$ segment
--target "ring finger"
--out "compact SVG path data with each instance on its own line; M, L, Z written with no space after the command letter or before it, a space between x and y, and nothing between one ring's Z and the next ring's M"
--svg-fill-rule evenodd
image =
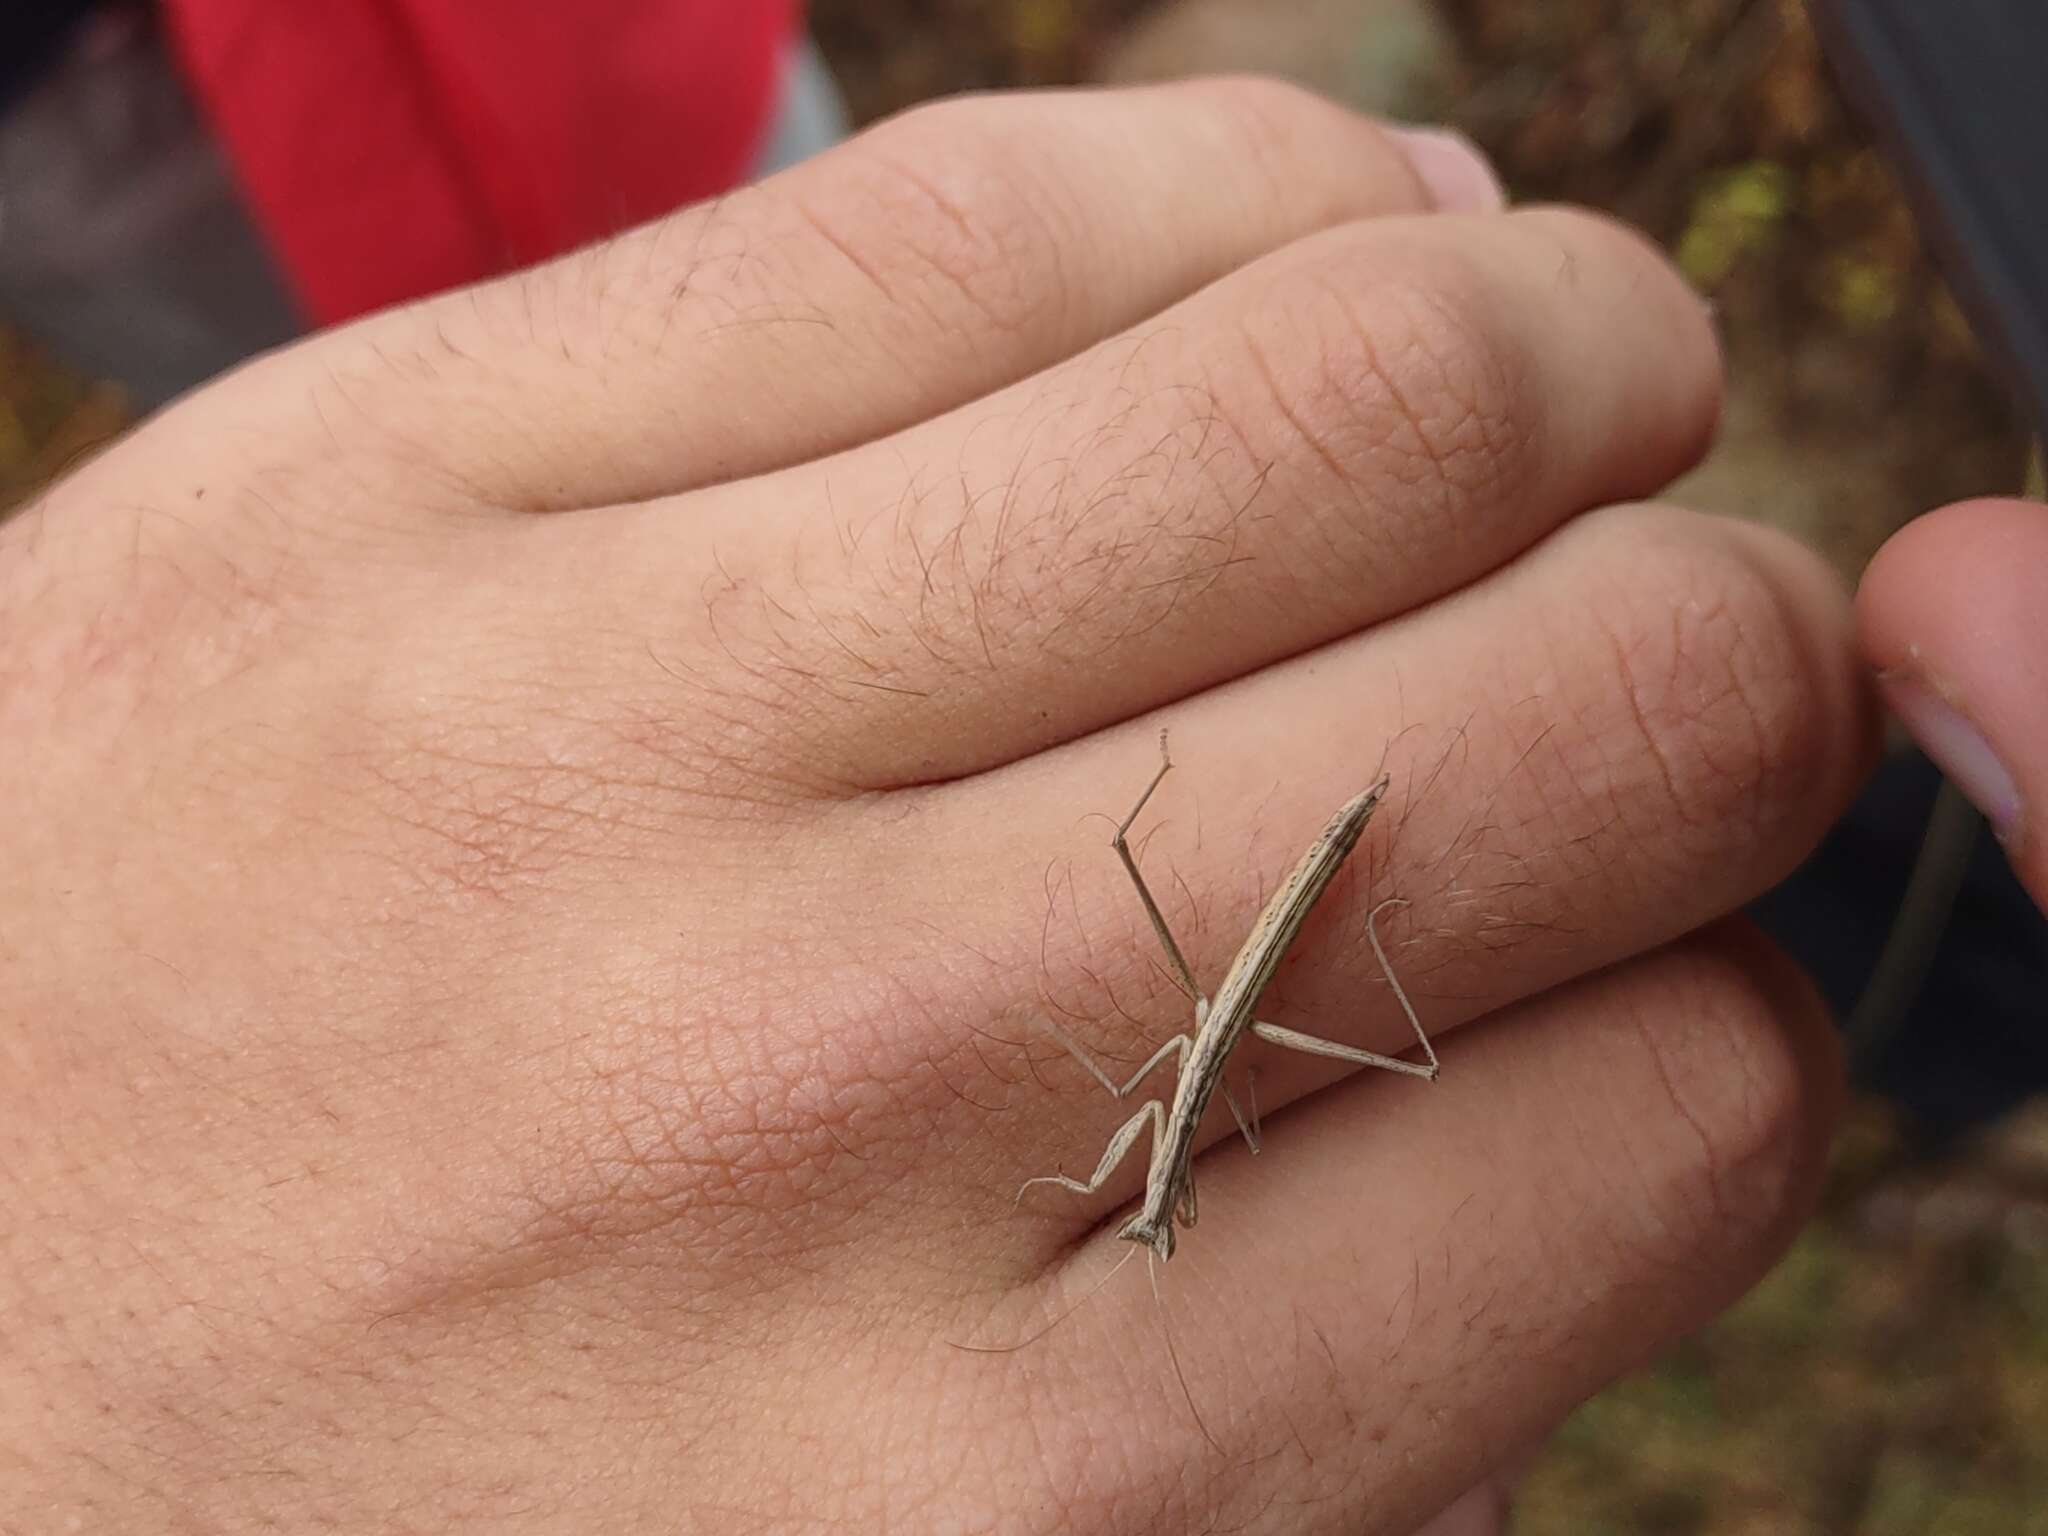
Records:
M1700 938L1532 1002L1447 1047L1445 1082L1426 1092L1393 1082L1351 1083L1303 1103L1273 1130L1287 1150L1254 1163L1234 1149L1205 1160L1204 1224L1153 1289L1132 1274L1089 1294L1117 1258L1108 1237L1075 1251L1045 1294L1001 1320L1022 1332L1040 1307L1067 1320L1024 1352L971 1357L988 1391L1013 1394L1005 1415L1064 1496L1086 1503L1100 1467L1118 1468L1124 1498L1173 1510L1160 1524L1301 1532L1407 1529L1551 1428L1582 1397L1721 1308L1758 1276L1812 1200L1838 1077L1830 1029L1803 978L1739 927Z
M1815 559L1788 542L1739 526L1642 508L1590 517L1456 601L1183 703L1170 716L1182 781L1147 808L1142 864L1199 982L1212 991L1263 900L1327 816L1386 767L1396 784L1343 877L1332 886L1261 1006L1273 1023L1385 1053L1414 1044L1366 936L1367 913L1390 895L1409 903L1385 925L1391 963L1434 1034L1669 941L1733 909L1783 876L1848 801L1875 745L1867 697L1846 646L1847 602ZM1129 1070L1189 1022L1142 910L1084 806L1119 814L1149 774L1156 724L1145 721L936 794L934 822L1004 829L969 883L956 871L944 893L921 891L957 951L990 959L984 1017L1034 987L1083 1048ZM1090 1168L1110 1127L1146 1096L1171 1096L1166 1068L1120 1113L1079 1069L1053 1066L1000 1092L1035 1111L976 1121L977 1168L1027 1174ZM1000 1242L1059 1245L1136 1189L1144 1144L1095 1202L1043 1191L1036 1237L999 1224ZM1274 1108L1340 1074L1330 1061L1262 1049L1261 1102ZM906 1050L950 1054L969 1072L979 1042L919 1037ZM1006 1205L1015 1184L987 1175L989 1209ZM1042 1038L1021 1049L1042 1062L1060 1054ZM1203 1131L1204 1142L1234 1133L1220 1114ZM901 962L955 966L952 953Z

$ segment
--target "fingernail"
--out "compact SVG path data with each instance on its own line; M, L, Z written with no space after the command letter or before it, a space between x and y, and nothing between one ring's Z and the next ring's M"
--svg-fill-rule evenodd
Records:
M1388 132L1424 185L1436 210L1451 212L1491 212L1507 206L1507 192L1489 161L1471 140L1453 130L1438 128L1394 127Z
M1982 734L1955 708L1924 682L1909 676L1893 675L1879 677L1886 699L1924 752L1986 817L2001 843L2015 845L2021 826L2022 807L2016 783Z

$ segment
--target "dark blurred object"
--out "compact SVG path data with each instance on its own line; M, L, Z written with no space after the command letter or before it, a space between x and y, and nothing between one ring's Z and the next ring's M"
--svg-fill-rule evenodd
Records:
M94 0L20 0L0 8L0 112L53 60L73 29L95 8Z
M2039 433L2048 435L2048 153L2048 105L2041 75L2048 58L2048 7L2032 0L1813 0L1820 37L1856 105L1878 126L1919 207L1922 222L1983 342L2009 365Z
M2002 1116L2048 1085L2048 922L2034 907L1993 840L1978 838L1950 921L1900 1032L1861 1066L1861 1085L1893 1101L1912 1116L1924 1152L1942 1151L1970 1130ZM1872 975L1915 862L1941 777L1918 752L1891 757L1851 813L1795 877L1754 905L1752 915L1813 974L1838 1016L1847 1018Z
M2001 1114L2048 1083L2048 926L1953 790L1936 799L1939 776L1918 757L1892 766L1808 869L1761 912L1815 968L1838 1008L1852 1006L1846 962L1864 946L1873 878L1903 871L1909 879L1880 879L1906 908L1852 1013L1851 1050L1860 1076L1916 1112L1937 1141ZM1882 135L1918 209L1920 222L1984 344L2003 360L2038 429L2048 425L2048 179L2042 167L2048 124L2036 71L2048 51L2048 12L2035 0L1814 0L1821 41L1856 102ZM1812 907L1823 896L1844 904L1830 916Z
M94 5L0 118L0 310L86 377L119 381L133 407L147 410L257 351L297 335L302 323L260 235L242 208L232 174L164 48L152 11L140 5Z

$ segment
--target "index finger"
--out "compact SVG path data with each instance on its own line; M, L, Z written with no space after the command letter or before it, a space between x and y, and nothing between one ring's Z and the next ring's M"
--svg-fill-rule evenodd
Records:
M1483 171L1458 184L1440 137L1407 138L1290 85L1238 78L1107 92L1022 93L945 101L890 121L782 174L519 276L372 321L326 360L333 373L362 375L361 406L399 432L434 411L433 459L488 500L539 510L644 499L787 466L889 433L1039 370L1300 236L1364 216L1433 207L1429 181L1463 199L1498 200Z

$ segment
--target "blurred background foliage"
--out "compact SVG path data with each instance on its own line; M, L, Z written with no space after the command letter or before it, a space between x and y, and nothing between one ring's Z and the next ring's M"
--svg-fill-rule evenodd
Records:
M1283 73L1374 112L1457 123L1489 150L1518 198L1590 203L1639 224L1664 243L1720 310L1733 374L1724 438L1707 465L1673 492L1693 505L1773 521L1816 543L1851 578L1888 533L1929 505L2018 485L2023 446L2007 396L1989 375L1881 155L1842 107L1797 0L813 0L813 27L858 122L955 90L1141 79L1238 68ZM1821 1218L1747 1303L1669 1358L1585 1406L1531 1471L1516 1526L1529 1534L1859 1532L1882 1536L2048 1533L2048 1112L2026 1112L1930 1163L1892 1109L1869 1101L1851 1111ZM0 509L123 424L118 392L69 374L0 325Z

